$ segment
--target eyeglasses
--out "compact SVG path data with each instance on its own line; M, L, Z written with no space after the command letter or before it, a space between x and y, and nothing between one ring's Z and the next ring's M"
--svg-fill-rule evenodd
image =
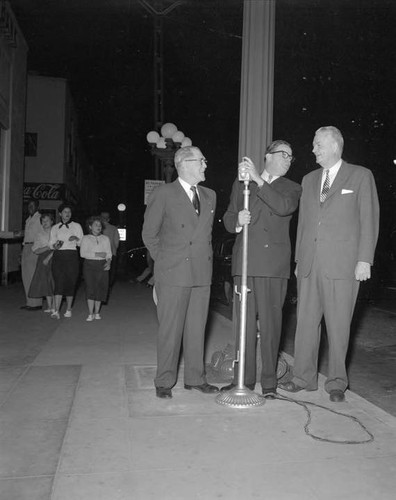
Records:
M288 152L282 150L278 151L268 152L268 154L275 154L280 153L282 154L282 158L287 159L289 159L291 163L295 160L295 157L291 155Z
M187 162L196 161L200 161L201 165L206 165L207 163L207 162L206 158L192 158L194 159L189 159L183 160Z

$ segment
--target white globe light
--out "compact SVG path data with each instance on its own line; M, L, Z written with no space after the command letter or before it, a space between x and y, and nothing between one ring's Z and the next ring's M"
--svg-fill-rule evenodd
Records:
M122 212L126 210L126 205L122 203L119 203L117 207L118 211Z
M165 138L171 139L172 137L177 131L178 130L176 126L172 123L165 123L161 128L161 135Z
M158 133L155 131L150 131L147 135L146 137L147 141L151 144L156 144L158 141L160 137Z
M182 131L178 131L172 136L172 140L176 143L182 143L182 142L185 137L184 133Z
M162 149L166 149L166 144L165 139L164 137L160 137L157 143L157 148Z
M182 140L181 147L185 147L192 146L192 142L190 138L186 137Z

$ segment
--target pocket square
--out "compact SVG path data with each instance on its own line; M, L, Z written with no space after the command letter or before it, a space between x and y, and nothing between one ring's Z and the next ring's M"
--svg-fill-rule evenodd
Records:
M355 192L352 190L346 189L342 189L341 194L349 194Z

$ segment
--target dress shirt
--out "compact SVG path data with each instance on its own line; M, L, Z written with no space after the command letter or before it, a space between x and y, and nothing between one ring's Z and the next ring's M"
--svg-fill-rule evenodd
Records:
M42 248L49 246L50 242L50 237L51 231L45 231L41 226L41 230L36 236L32 247L32 251L34 252L39 249Z
M108 237L102 234L98 236L90 235L83 236L80 247L80 254L82 258L93 260L105 260L111 259L112 254L111 249L110 241ZM106 257L100 257L95 255L96 252L106 252Z
M178 179L181 185L185 191L189 198L192 203L193 197L193 192L191 189L192 185L191 185L179 177L178 178ZM200 200L200 198L199 191L198 186L199 185L195 184L197 195Z
M40 218L41 214L37 211L31 216L26 219L25 226L24 239L23 244L30 244L34 242L36 236L42 229Z
M269 182L269 176L270 174L264 169L261 175L261 178L266 182L269 184L270 184L275 180L281 176L273 175L272 174L271 182Z
M51 228L50 244L50 248L54 248L54 244L59 240L64 242L60 250L76 250L76 247L80 245L80 242L83 236L83 232L81 227L79 223L73 222L68 222L68 229L65 224L59 223L55 225ZM78 241L69 241L70 236L77 236Z
M342 159L340 159L337 163L328 169L329 173L329 178L330 184L330 188L340 168L342 163ZM323 168L320 193L322 192L326 176L326 169Z

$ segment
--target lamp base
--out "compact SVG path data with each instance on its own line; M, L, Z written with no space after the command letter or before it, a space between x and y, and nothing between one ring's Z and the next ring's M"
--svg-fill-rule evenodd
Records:
M231 391L221 392L216 398L216 403L221 405L228 406L236 408L248 408L252 407L261 406L265 404L265 398L248 389L245 387L241 388L237 387Z

